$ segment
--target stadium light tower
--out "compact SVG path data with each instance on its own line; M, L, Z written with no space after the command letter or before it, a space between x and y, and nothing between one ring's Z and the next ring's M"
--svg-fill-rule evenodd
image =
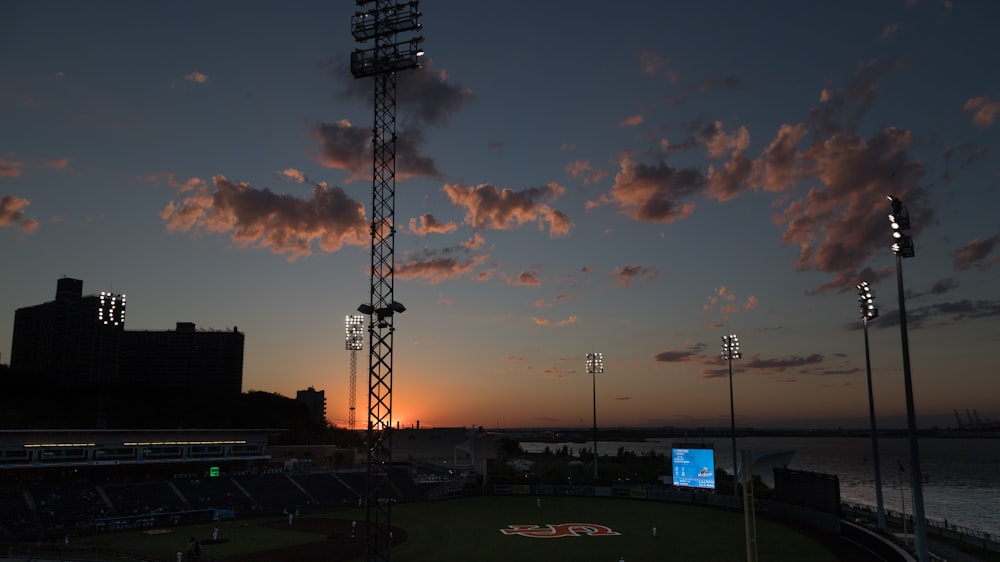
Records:
M351 352L350 365L349 394L349 413L347 425L348 429L353 430L356 428L356 417L355 413L356 399L356 389L357 351L363 348L364 337L363 336L364 330L363 326L364 318L362 315L347 315L345 322L346 333L345 340L345 349Z
M857 286L858 292L858 300L860 304L860 315L863 323L868 396L875 482L875 486L877 510L877 526L880 531L885 531L886 522L885 517L881 477L880 460L878 444L871 369L868 330L868 321L878 317L878 310L874 303L874 298L869 285L867 281L863 281Z
M394 314L406 309L393 299L395 158L396 142L395 110L396 100L396 72L419 67L422 37L401 38L400 34L421 30L418 2L397 3L386 0L355 0L358 8L351 20L352 35L359 42L373 41L372 48L358 48L351 53L350 68L354 78L374 77L374 116L372 146L373 155L370 290L370 301L358 308L359 312L369 315L369 368L367 442L368 449L366 491L366 561L389 560L391 548L390 473L392 457L391 428L392 347Z
M603 353L597 353L588 353L586 357L586 364L587 372L592 375L593 395L593 426L594 448L594 478L596 483L598 476L598 460L597 437L596 408L596 374L604 373Z
M731 431L733 462L733 492L734 496L738 496L737 458L736 439L733 387L733 375L732 360L741 358L738 337L734 334L726 336L722 336L722 350L721 354L722 358L728 361L731 416Z
M912 238L904 232L910 230L910 222L908 214L901 201L893 196L888 196L892 213L888 215L893 241L891 248L896 258L896 268L902 355L911 469L911 481L913 497L915 547L919 562L929 562L929 554L922 488L922 479L923 475L920 464L908 344L902 265L902 258L914 257L915 253Z

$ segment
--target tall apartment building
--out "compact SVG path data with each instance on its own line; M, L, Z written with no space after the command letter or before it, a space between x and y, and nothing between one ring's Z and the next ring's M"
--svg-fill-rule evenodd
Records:
M125 296L105 292L84 297L82 280L63 278L57 281L56 300L16 310L9 370L16 376L65 385L88 385L104 383L142 384L185 387L238 395L242 390L244 335L235 328L231 331L198 331L193 323L178 322L174 331L125 331Z
M298 390L296 393L296 400L305 404L313 420L322 423L326 423L326 406L325 391L317 391L311 386L304 390Z

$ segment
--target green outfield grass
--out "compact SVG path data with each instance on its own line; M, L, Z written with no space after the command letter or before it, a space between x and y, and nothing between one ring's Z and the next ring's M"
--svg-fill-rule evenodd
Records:
M746 561L744 521L741 513L683 504L611 498L542 497L540 507L535 496L503 496L401 504L392 507L392 522L402 540L391 552L394 562L431 562L475 560L479 562L582 561L617 561L623 556L627 562L662 560ZM106 548L170 562L176 561L176 551L183 551L191 535L205 543L201 560L254 562L266 560L285 562L316 560L353 561L363 559L362 531L365 513L357 510L305 514L288 526L286 517L221 522L218 543L211 543L212 524L179 527L155 534L133 531L91 537ZM757 547L760 561L835 562L839 557L811 537L777 522L757 519ZM569 536L542 538L505 534L501 531L516 525L547 526L571 523L606 527L616 534ZM358 538L350 538L350 520L358 520Z

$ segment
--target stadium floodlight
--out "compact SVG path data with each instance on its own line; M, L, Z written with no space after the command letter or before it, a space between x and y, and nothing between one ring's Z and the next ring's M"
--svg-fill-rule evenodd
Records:
M594 449L593 453L594 475L595 484L598 477L598 461L597 436L596 409L596 374L604 373L604 362L602 353L596 352L586 354L586 364L587 372L592 375L593 395L593 427Z
M98 321L104 325L121 326L123 329L125 321L126 297L124 294L118 294L102 291L99 296L98 317Z
M878 317L878 310L874 303L874 296L867 281L863 281L857 285L860 314L863 324L868 395L871 435L873 456L877 514L877 526L880 531L885 531L886 525L883 498L880 463L874 402L869 345L868 326L868 321Z
M914 533L916 552L919 562L929 562L929 553L922 487L922 473L919 460L919 453L908 344L902 264L902 258L914 257L915 253L912 239L903 232L910 228L909 216L901 200L893 196L888 196L891 209L889 217L893 240L892 250L895 255L900 327L904 382L911 469L911 482L913 498Z
M356 425L356 383L357 361L357 351L362 350L364 339L364 327L363 329L364 317L361 315L347 315L345 321L346 334L345 339L345 348L351 352L349 390L349 413L347 426L349 430L354 430Z
M741 358L741 356L739 340L735 334L721 337L723 343L721 357L728 362L731 418L731 430L733 465L733 492L734 496L738 496L737 456L736 441L735 418L733 387L733 373L732 360Z

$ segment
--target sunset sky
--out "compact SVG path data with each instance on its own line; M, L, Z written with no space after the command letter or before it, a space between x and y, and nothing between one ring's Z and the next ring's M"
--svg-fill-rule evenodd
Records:
M909 209L917 257L903 261L914 392L919 425L955 426L954 410L1000 420L1000 163L1000 3L991 1L865 0L834 2L490 2L423 0L424 66L398 74L395 296L408 310L395 319L392 420L408 426L591 426L594 394L584 355L602 351L607 371L597 377L598 426L729 426L730 396L720 336L737 333L744 357L733 364L737 426L868 427L863 335L854 286L863 279L872 283L881 315L869 325L876 405L883 428L906 426L895 261L890 249L887 194L899 197ZM127 329L172 330L178 321L246 333L243 389L293 395L309 386L325 391L330 421L346 424L350 353L344 349L344 317L369 300L372 79L354 80L348 68L354 2L70 2L6 0L0 7L0 363L9 362L14 309L51 301L60 276L83 279L85 295L108 290L128 295ZM358 420L366 419L368 344L358 355Z

